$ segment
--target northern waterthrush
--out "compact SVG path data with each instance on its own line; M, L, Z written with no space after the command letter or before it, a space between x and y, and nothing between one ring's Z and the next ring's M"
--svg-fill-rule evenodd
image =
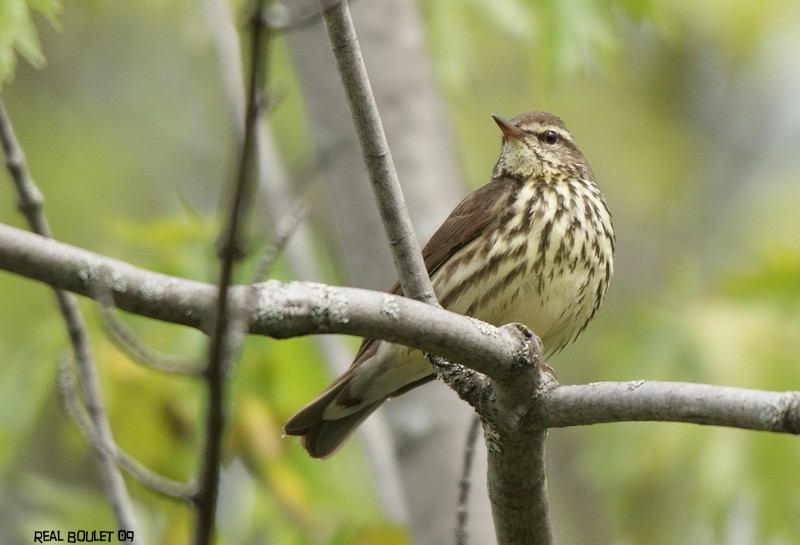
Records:
M596 313L606 293L612 271L615 240L611 217L603 196L595 182L593 172L562 121L552 114L534 111L507 120L493 116L503 134L502 150L489 183L467 196L447 218L422 251L438 300L444 308L497 325L513 322L525 323L541 338L546 356L552 355L576 338ZM303 445L312 457L324 458L334 453L356 427L388 398L400 394L436 376L433 368L420 351L388 342L365 339L350 368L318 397L294 415L285 425L286 434L302 436ZM392 293L402 293L397 284Z

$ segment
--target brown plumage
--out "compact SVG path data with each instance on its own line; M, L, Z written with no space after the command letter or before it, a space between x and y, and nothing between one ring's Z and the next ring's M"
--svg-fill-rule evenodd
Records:
M536 112L520 115L509 121L493 116L503 134L503 146L490 183L471 193L457 206L423 249L423 256L440 304L449 310L481 319L498 326L510 322L523 322L541 338L548 357L576 338L595 314L604 297L613 269L614 236L610 213L589 166L560 118L547 113ZM318 397L293 416L285 425L286 434L299 435L310 456L322 458L331 455L360 423L385 401L435 377L434 371L420 351L386 342L364 339L351 367ZM397 283L391 293L401 293Z

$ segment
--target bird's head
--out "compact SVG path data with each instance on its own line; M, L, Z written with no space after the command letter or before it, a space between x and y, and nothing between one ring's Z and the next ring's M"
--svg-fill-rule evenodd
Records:
M503 143L501 153L494 171L493 176L508 176L521 179L540 178L545 174L556 174L577 169L588 169L588 164L561 119L554 115L543 112L533 112L519 115L507 120L497 115L492 116L503 134Z

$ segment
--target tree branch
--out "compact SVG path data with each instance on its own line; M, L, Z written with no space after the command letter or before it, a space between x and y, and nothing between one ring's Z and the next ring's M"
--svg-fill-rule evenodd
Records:
M232 20L227 0L204 0L208 23L217 50L219 69L232 119L235 124L239 141L243 138L244 126L245 96L239 35ZM393 522L404 523L408 521L408 512L388 430L380 415L376 415L360 426L359 431L376 475L377 493L382 500L386 514ZM256 150L260 184L259 191L266 212L275 225L275 232L280 232L279 221L293 201L288 177L275 147L266 116L259 116ZM317 280L323 276L315 262L311 232L305 224L299 223L291 229L291 242L285 249L286 260L296 279ZM334 375L344 372L352 358L351 349L342 338L334 336L316 336L315 341ZM314 19L321 18L321 11L314 2ZM290 7L279 4L273 4L273 12ZM273 31L285 32L289 28L272 26ZM297 18L292 16L289 23L292 27ZM254 282L263 279L259 276Z
M582 385L558 385L554 380L546 384L527 416L532 427L539 428L567 427L602 423L640 421L666 421L730 427L760 431L800 434L800 392L794 391L778 392L691 383L640 381L626 382L605 382Z
M192 483L187 484L168 479L152 471L114 444L108 452L119 466L144 486L155 492L176 500L189 501L196 492L196 487ZM110 446L100 440L80 401L70 369L70 360L66 357L59 367L59 388L68 413L78 429L83 435L87 442L96 448L105 449Z
M499 328L410 299L365 290L335 287L312 283L268 281L254 286L232 286L229 305L242 309L248 300L252 311L247 317L250 332L279 338L318 333L341 333L378 338L409 345L442 356L494 377L490 384L478 380L474 402L486 422L492 422L485 434L498 484L506 479L500 466L504 457L517 485L522 462L533 485L529 497L537 498L545 483L542 473L533 470L544 466L531 462L543 456L542 430L553 427L642 420L684 422L800 434L800 392L776 392L682 383L636 382L561 386L545 375L538 386L535 337L525 336L520 328L512 325ZM156 273L0 224L0 268L90 297L104 284L118 308L152 318L200 328L215 308L215 286ZM535 501L525 501L525 515L507 520L517 530L519 520L545 520L529 516L532 508L542 509ZM501 484L492 486L493 501L497 506ZM520 495L517 486L509 494Z
M111 429L106 415L92 354L86 326L75 297L57 288L55 292L58 305L66 326L72 347L84 403L98 441L92 444L98 463L103 483L119 529L131 531L136 536L141 536L138 524L124 480L111 454L114 444ZM44 199L29 173L23 151L19 144L2 100L0 98L0 140L5 156L7 168L16 186L18 208L26 218L32 230L40 236L50 238L51 231L43 211Z
M515 328L496 328L486 323L406 298L368 290L330 286L308 282L282 282L271 280L253 286L236 286L231 288L230 305L239 306L249 301L253 312L248 316L249 332L279 338L285 338L316 333L338 333L379 338L414 346L464 363L484 372L512 360L524 346L522 337ZM0 224L0 269L8 271L92 298L104 290L112 296L118 309L163 321L205 330L216 307L216 290L213 285L152 272L63 243L40 237L16 228Z
M528 330L517 324L512 324L525 340L525 347L517 353L516 360L509 366L506 374L494 377L482 398L477 400L476 409L482 418L488 454L487 483L498 544L512 543L520 545L552 545L555 541L551 520L545 468L545 452L546 428L533 426L527 416L540 399L536 394L546 376L541 365L542 350L541 341Z
M471 474L476 444L481 425L479 416L474 416L469 428L464 447L464 457L462 463L462 474L459 483L459 496L455 535L456 539L456 545L468 545L469 539L468 525L469 513L469 495L471 488Z
M282 338L314 334L347 334L382 339L411 346L450 359L485 374L498 376L497 368L511 368L528 349L530 340L515 326L497 327L416 301L379 292L307 282L282 282L271 280L254 286L232 286L230 305L238 305L250 297L253 311L248 317L250 333ZM767 391L696 384L646 381L593 383L588 385L560 385L546 377L540 386L541 395L535 404L529 400L524 420L531 429L643 420L681 422L800 434L800 393ZM157 273L0 223L0 269L91 298L105 288L118 309L162 321L202 329L214 308L216 290L214 285Z
M236 306L229 306L235 264L243 255L241 230L255 186L255 132L262 105L262 96L266 31L263 16L264 0L256 0L250 22L251 32L251 55L244 129L236 178L232 190L232 196L220 245L219 256L221 262L208 363L204 374L208 388L208 403L205 428L206 440L198 476L199 488L195 497L196 509L196 518L193 541L195 545L210 545L213 540L216 516L223 440L226 422L225 417L226 372L238 354L247 325L245 314L249 308L245 300Z
M486 427L484 422L484 432L488 448L488 487L497 537L497 542L501 544L512 543L516 545L549 545L555 543L551 521L544 462L547 430L540 430L527 434L514 433L507 436L508 440L503 442L502 449L493 444L495 430Z
M407 297L436 305L436 299L409 216L378 111L361 54L347 2L342 1L328 7L320 0L326 27L358 136L363 156L392 253L394 263L404 293Z
M190 376L196 376L201 375L203 370L198 363L191 359L157 351L138 338L135 332L118 317L111 296L100 292L94 297L98 302L100 322L106 334L114 345L134 362L152 370L166 373Z

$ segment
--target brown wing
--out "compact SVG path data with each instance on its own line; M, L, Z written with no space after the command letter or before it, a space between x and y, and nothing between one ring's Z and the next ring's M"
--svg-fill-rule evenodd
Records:
M429 275L433 275L453 254L473 240L493 222L498 220L505 200L515 192L518 182L511 178L504 177L493 180L465 197L432 236L421 252ZM354 364L370 356L375 349L373 339L364 339L354 359ZM396 282L389 293L401 295L402 291L399 282Z
M333 454L358 425L382 403L383 399L363 406L351 415L335 420L324 420L323 415L325 410L335 399L340 404L353 406L362 403L357 399L349 400L346 389L353 374L361 363L374 355L379 345L371 339L364 339L351 367L319 396L295 414L283 427L288 435L300 435L307 451L314 457L323 458ZM507 198L515 193L518 182L510 178L495 180L466 197L456 208L432 237L423 250L423 255L428 273L433 275L453 254L476 238L484 230L491 227L492 221L498 221L504 206L508 207ZM434 374L431 369L431 375L401 387L395 392L387 393L388 397L398 395L433 378ZM401 288L396 283L390 293L401 294Z
M459 204L426 244L422 252L429 275L433 275L449 258L461 248L472 241L492 223L498 220L502 205L513 192L517 184L515 180L504 177L493 181L470 194Z

